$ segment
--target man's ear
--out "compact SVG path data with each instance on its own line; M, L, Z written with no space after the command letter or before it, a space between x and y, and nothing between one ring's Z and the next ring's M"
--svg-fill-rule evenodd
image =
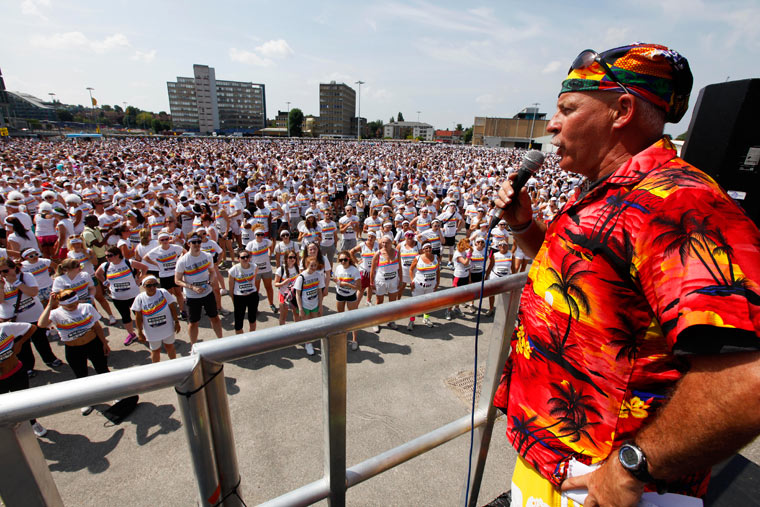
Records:
M616 100L613 106L615 113L614 112L613 128L622 128L631 124L632 124L635 113L638 105L636 101L639 100L630 94L621 94Z

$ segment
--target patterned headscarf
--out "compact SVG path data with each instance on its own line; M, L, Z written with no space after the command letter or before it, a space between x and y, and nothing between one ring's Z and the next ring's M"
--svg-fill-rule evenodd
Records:
M607 64L614 75L632 93L653 104L666 112L666 122L678 123L688 109L688 102L693 80L688 61L682 55L662 45L641 43L635 43L630 45L612 49L600 53L600 58ZM567 78L563 81L560 93L583 91L610 91L625 93L619 84L610 79L598 62L593 62L588 68L575 70L571 68Z

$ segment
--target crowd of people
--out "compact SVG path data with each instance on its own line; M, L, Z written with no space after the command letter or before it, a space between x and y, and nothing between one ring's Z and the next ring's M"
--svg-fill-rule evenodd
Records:
M519 163L524 150L425 145L316 141L233 141L142 138L88 142L15 139L0 145L0 218L5 222L0 253L0 270L5 286L1 317L15 355L4 368L9 391L35 375L31 343L48 366L61 367L48 342L58 338L65 346L65 358L76 377L86 376L88 360L98 373L107 371L108 342L101 321L112 327L119 321L127 333L124 345L146 341L155 363L163 350L170 359L176 357L174 341L183 334L181 321L186 321L189 343L196 343L203 313L219 339L225 334L220 316L234 313L234 333L256 330L260 299L266 298L270 315L283 323L322 316L334 292L336 312L355 310L363 300L368 305L429 293L440 287L442 269L452 270L453 287L524 270L527 262L503 220L490 233L490 253L485 248L497 190ZM538 220L550 221L581 181L559 169L551 154L543 168L528 182ZM458 306L445 311L447 321L463 314ZM356 351L360 345L354 332L349 346ZM412 332L416 319L412 316L405 328ZM307 355L315 354L312 344L304 345ZM422 315L424 325L434 326L428 315ZM494 314L493 299L486 316Z

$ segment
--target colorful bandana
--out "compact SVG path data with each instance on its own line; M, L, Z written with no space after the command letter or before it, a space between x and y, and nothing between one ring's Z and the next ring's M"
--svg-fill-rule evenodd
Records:
M608 50L598 55L608 65L614 75L632 93L648 101L666 112L666 122L678 123L688 109L688 102L693 80L688 61L682 55L664 46L653 44L636 43ZM597 61L586 68L575 70L571 68L567 77L563 82L560 93L583 91L610 91L625 93L621 86L610 78Z

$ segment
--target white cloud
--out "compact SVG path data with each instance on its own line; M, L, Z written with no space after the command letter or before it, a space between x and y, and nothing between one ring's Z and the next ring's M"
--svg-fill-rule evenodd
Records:
M505 102L502 96L496 96L492 94L488 93L486 94L482 94L475 98L475 102L481 106L481 109L486 109L498 104Z
M21 12L26 15L35 16L47 21L47 17L42 13L41 7L50 7L50 0L24 0L21 4Z
M549 74L554 72L560 68L562 62L559 61L559 60L555 60L548 63L541 72L544 74Z
M268 41L254 49L261 55L270 58L284 58L293 54L293 50L284 39L277 39Z
M266 67L272 65L272 61L268 59L264 58L253 52L242 50L235 48L230 48L229 52L229 56L232 61L234 61L250 65Z
M58 33L54 33L48 36L38 34L32 36L30 41L32 45L46 49L65 50L77 50L86 49L101 54L108 52L114 49L129 47L130 43L124 34L118 33L109 36L102 40L91 40L84 33L77 31L72 32Z
M145 63L150 63L154 61L157 52L154 48L153 50L143 52L138 50L130 57L130 60L137 61L141 61Z

